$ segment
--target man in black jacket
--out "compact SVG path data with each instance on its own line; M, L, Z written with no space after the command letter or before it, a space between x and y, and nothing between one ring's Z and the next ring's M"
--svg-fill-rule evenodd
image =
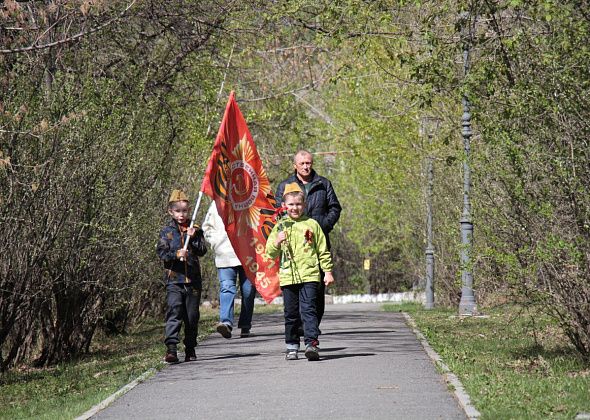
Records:
M313 157L311 153L304 150L300 150L294 156L293 164L295 173L280 183L276 191L277 205L280 205L280 199L283 195L285 185L293 182L297 182L306 195L305 206L305 213L310 217L318 222L322 229L326 237L328 248L330 250L330 245L329 232L333 230L334 226L338 220L342 209L332 185L328 179L317 174L313 169ZM318 326L323 316L325 305L325 285L323 281L323 271L318 296L317 308Z

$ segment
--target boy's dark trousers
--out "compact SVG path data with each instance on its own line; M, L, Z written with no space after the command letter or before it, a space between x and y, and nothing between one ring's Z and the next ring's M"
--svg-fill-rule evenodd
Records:
M306 345L312 345L318 338L319 332L317 314L317 296L320 284L317 282L305 282L281 287L283 295L285 324L285 341L287 345L295 345L299 346L299 339L298 330L300 322L303 322L304 334L304 340Z
M167 297L167 307L165 333L165 345L176 345L180 342L179 335L182 323L184 322L184 344L186 349L194 349L196 346L196 341L198 333L198 323L200 316L199 305L201 294L201 289L196 289L190 284L181 284L169 283L166 285Z
M318 329L322 320L325 310L325 297L326 287L324 282L325 274L324 270L320 270L320 277L319 288L317 294L316 308L318 324Z

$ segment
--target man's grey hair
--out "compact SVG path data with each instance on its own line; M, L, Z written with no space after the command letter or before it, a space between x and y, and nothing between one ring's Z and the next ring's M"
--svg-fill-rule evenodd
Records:
M293 163L296 163L296 160L298 156L302 156L303 155L308 156L312 157L311 158L313 162L313 154L310 152L306 150L302 149L299 149L295 154L293 158Z

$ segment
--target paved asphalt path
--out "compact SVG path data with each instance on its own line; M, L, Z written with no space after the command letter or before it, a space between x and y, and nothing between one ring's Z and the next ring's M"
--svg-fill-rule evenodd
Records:
M382 312L379 304L349 304L345 305L327 305L327 311L321 325L320 350L321 360L310 363L302 354L299 360L287 362L284 358L283 314L254 315L253 337L225 339L216 333L197 346L198 361L168 366L146 382L140 384L92 419L404 419L466 419L465 415L412 332L405 324L402 314Z

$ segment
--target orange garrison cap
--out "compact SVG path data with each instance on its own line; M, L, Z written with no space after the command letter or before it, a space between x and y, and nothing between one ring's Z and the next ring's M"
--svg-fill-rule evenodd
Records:
M283 198L286 194L290 193L295 192L303 192L301 188L297 182L293 182L286 185L283 194Z
M180 190L174 189L176 190L173 190L168 201L169 203L181 201L189 201L189 200L185 193L181 190Z

